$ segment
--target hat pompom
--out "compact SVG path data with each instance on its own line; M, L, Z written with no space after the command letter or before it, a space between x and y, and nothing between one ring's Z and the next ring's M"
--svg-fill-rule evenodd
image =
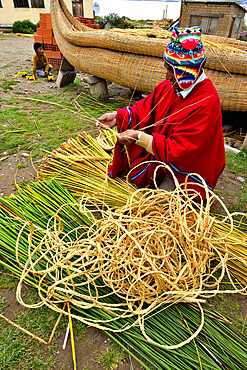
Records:
M187 38L183 40L181 40L181 43L182 47L186 49L187 50L191 50L195 49L198 45L199 43L199 39L193 38L194 37L190 37L188 38Z

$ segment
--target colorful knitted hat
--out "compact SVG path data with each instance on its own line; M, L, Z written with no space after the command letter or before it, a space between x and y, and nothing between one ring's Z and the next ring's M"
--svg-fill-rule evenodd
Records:
M178 84L182 89L186 89L192 86L196 79L200 71L202 64L205 60L205 54L203 45L201 41L201 34L202 28L198 26L188 28L174 28L171 39L166 48L164 54L164 60L172 67Z

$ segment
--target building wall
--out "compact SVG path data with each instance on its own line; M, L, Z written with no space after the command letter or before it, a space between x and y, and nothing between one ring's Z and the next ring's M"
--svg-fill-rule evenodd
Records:
M243 24L244 20L245 12L241 7L235 4L228 3L224 3L194 2L185 2L187 1L181 3L180 23L180 27L190 27L191 23L191 18L193 15L195 20L198 15L198 25L200 25L200 15L203 16L217 15L220 17L213 17L215 22L217 22L215 18L218 18L218 24L216 33L214 32L205 32L204 28L203 33L213 34L225 37L229 37L230 28L232 27L231 38L239 38L240 34ZM236 33L236 31L238 25L238 29ZM233 18L235 18L234 23Z
M93 0L83 0L84 16L86 18L92 18L94 17L93 10Z
M12 25L15 21L27 19L31 20L33 23L37 23L39 20L39 13L50 13L50 0L44 0L45 8L31 8L31 0L28 0L29 4L29 8L15 8L13 0L1 0L2 6L0 9L0 26L5 25ZM93 18L93 0L83 0L84 17ZM72 13L72 0L64 0L70 12Z

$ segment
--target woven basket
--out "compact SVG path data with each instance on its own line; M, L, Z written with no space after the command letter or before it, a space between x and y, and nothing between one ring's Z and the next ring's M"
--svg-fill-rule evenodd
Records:
M79 27L88 28L80 24L77 20L72 17L68 11L64 13L60 3L62 4L64 0L51 0L51 11L54 34L58 45L62 53L65 57L73 66L79 70L114 82L121 85L147 93L151 92L157 84L164 80L165 76L165 72L163 59L158 57L118 51L119 47L114 50L88 46L90 47L79 46L72 42L72 38L77 36L78 40L77 43L81 44L81 35L85 36L91 34L96 46L98 38L103 40L99 31L82 32L74 28ZM247 86L247 76L243 75L229 74L225 72L220 72L208 69L205 69L205 73L212 81L217 90L220 97L222 109L234 111L247 111L247 96L246 92ZM116 43L116 38L118 34L112 34L111 38L104 41L109 45L114 41ZM134 47L136 38L139 46L140 38L132 37L132 46ZM150 47L143 36L140 39L145 40L143 47ZM128 37L126 40L126 47L129 51ZM67 32L71 33L69 38ZM105 35L108 31L103 31ZM120 36L119 40L123 41ZM159 42L164 40L157 40Z

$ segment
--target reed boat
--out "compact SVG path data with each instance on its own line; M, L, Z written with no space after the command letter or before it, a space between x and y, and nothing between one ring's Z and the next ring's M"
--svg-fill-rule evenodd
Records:
M163 52L170 39L170 34L167 30L153 39L132 30L128 31L118 30L100 30L92 29L82 24L70 13L63 0L51 0L51 13L53 29L57 44L65 58L78 70L116 83L120 85L146 93L151 93L155 86L165 78L165 72L163 58ZM228 111L247 111L247 43L242 41L220 37L204 35L202 39L205 49L207 60L205 67L205 73L212 81L219 94L222 109Z

